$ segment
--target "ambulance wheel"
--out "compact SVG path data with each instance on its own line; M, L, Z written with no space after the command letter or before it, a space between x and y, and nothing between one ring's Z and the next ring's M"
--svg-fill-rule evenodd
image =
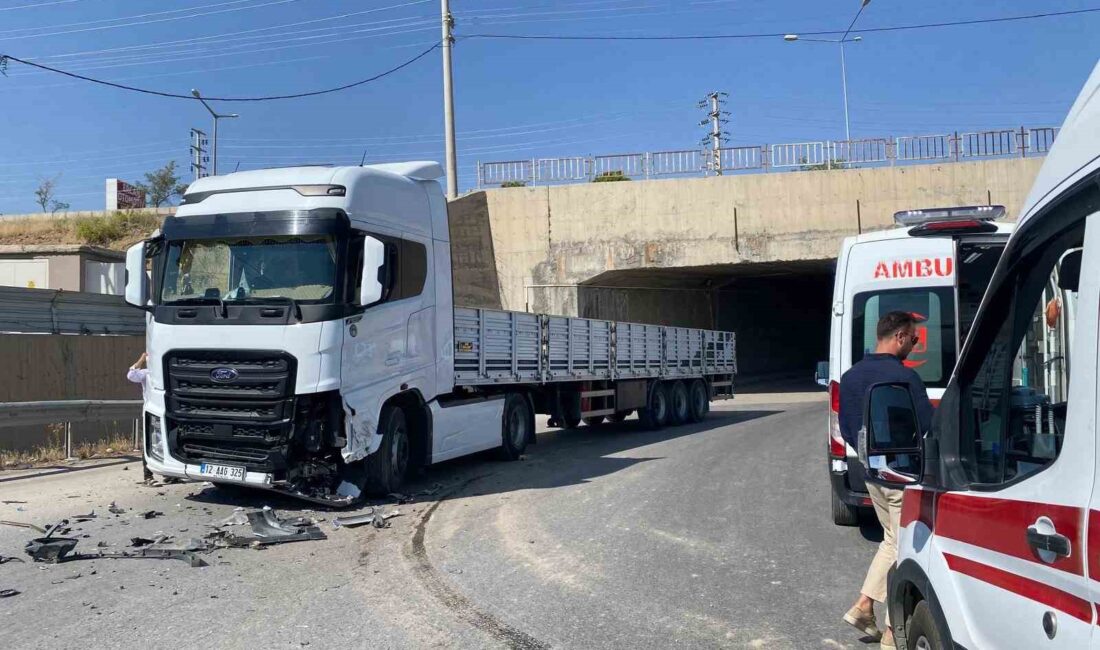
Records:
M585 418L584 416L583 421L587 426L594 427L601 425L604 422L605 418L604 416L590 416Z
M411 454L411 448L406 419L403 409L393 405L387 405L382 410L379 429L383 437L379 450L365 458L366 468L366 492L376 495L384 495L397 490L403 482L409 469Z
M690 417L689 421L693 423L701 422L706 416L710 409L710 398L706 384L702 379L696 379L691 382L688 388L688 399L690 410Z
M847 504L840 500L840 499L834 490L830 490L832 502L831 503L832 517L835 525L848 527L858 525L859 521L859 515L858 508Z
M908 647L918 650L946 650L945 645L940 635L927 601L921 601L916 606L913 612L906 622L906 637Z
M502 444L499 454L503 460L517 460L524 452L533 435L533 417L528 400L524 395L517 393L511 393L506 396L502 417Z
M667 386L664 382L657 382L651 389L647 406L639 411L639 420L644 428L653 430L663 428L669 421L669 398Z
M677 381L672 384L669 392L670 400L670 423L674 425L679 425L689 422L691 413L688 391L686 384L682 381Z

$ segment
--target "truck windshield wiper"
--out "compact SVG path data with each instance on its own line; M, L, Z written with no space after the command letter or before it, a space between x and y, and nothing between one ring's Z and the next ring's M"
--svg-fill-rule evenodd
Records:
M200 296L175 300L165 303L166 306L195 305L219 305L223 318L227 317L226 303L225 299L212 297Z

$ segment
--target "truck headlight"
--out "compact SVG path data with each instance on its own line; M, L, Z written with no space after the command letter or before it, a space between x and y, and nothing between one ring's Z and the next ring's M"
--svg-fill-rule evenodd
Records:
M146 429L146 452L148 456L158 461L163 462L164 458L164 439L162 419L158 416L149 414Z

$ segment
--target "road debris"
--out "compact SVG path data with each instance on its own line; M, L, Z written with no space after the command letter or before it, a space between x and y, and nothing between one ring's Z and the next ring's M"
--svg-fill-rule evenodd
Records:
M21 592L17 590L13 589L2 589L0 592L0 598L6 598L15 596L20 594Z
M236 525L243 525L248 523L248 517L243 507L236 507L233 513L221 521L216 523L206 524L212 527L217 528Z
M154 544L157 540L141 537L132 537L130 546L135 548L142 547Z
M73 538L52 538L48 536L33 539L26 544L25 551L36 562L58 563L66 560L69 553L76 547L78 540Z
M94 510L87 514L79 515L72 516L72 521L78 523L87 521L98 518L97 517Z
M152 510L142 513L142 517L146 519L152 519L161 516L163 516L163 512Z
M116 504L113 500L108 508L110 513L118 515L125 514L126 510L116 505Z
M409 501L411 498L410 496L400 493L390 493L386 495L396 500L398 504L403 504Z
M12 526L32 529L42 534L46 534L46 530L34 524L23 522L14 521L6 520L0 520L0 524Z
M6 556L0 555L0 565L10 562L17 561L24 564L24 560L21 558L10 556Z
M334 528L347 527L352 527L370 523L372 522L375 516L375 507L370 507L366 512L354 515L333 518L331 522Z
M281 519L270 507L266 507L261 510L248 512L247 516L254 535L265 544L326 539L323 533L311 520L301 517L290 519Z
M0 501L0 503L2 503L6 505L13 504L25 504L29 503L27 501L17 500L2 500L4 501Z

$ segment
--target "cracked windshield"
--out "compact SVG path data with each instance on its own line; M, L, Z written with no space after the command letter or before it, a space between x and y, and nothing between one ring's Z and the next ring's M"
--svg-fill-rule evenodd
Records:
M330 237L294 237L277 237L195 240L169 243L164 282L161 297L164 304L195 299L214 299L231 301L254 300L277 297L305 301L328 301L332 299L336 265L335 241Z

